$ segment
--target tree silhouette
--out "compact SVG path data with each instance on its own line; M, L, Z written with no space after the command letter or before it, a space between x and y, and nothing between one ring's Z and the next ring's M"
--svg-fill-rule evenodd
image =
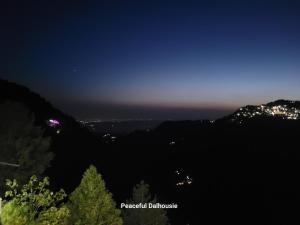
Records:
M166 214L166 210L158 208L150 208L145 208L125 209L121 212L123 212L124 220L124 225L165 225L169 224L168 219ZM145 184L142 180L141 183L136 185L133 189L132 199L127 200L128 205L129 204L150 203L156 203L157 201L156 197L152 197L150 193L149 186L148 184Z
M105 183L100 175L97 171L96 167L90 166L85 172L82 179L80 184L69 197L69 206L71 210L72 216L72 220L73 224L78 225L122 225L123 222L120 216L120 210L116 209L116 204L113 199L111 193L106 190Z
M42 174L48 166L53 157L53 153L48 151L50 144L50 137L44 137L44 130L34 124L35 117L29 111L26 107L18 103L7 102L0 105L0 117L1 121L0 126L0 181L0 193L3 192L5 181L5 179L17 179L20 184L22 184L29 179L31 175L35 174L38 176Z

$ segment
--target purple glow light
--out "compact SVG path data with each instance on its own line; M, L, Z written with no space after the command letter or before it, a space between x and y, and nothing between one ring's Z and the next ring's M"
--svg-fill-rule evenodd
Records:
M55 126L56 125L60 125L60 122L57 120L53 119L49 119L49 122L50 124Z

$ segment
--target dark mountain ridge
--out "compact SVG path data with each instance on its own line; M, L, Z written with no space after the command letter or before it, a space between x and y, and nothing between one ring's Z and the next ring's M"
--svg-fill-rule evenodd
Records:
M51 148L56 156L47 172L57 187L64 187L69 193L79 183L82 173L91 162L98 167L117 202L122 202L128 197L133 185L143 179L150 184L153 192L157 193L161 201L170 203L174 202L179 204L179 210L169 211L172 224L215 224L229 222L233 224L294 224L300 221L297 214L299 199L300 187L299 183L300 165L299 147L300 119L288 118L290 111L294 113L299 109L299 101L280 100L263 105L263 110L258 106L249 106L243 107L231 115L215 121L204 120L200 121L170 121L162 123L158 128L150 131L137 131L125 136L117 138L116 142L107 144L100 138L68 116L53 107L38 95L21 86L6 81L0 80L0 103L8 100L20 102L27 106L36 116L38 124L46 129L46 134L51 135L53 142ZM61 131L58 135L46 122L51 118L61 121Z
M266 112L257 115L258 106L249 106L243 107L230 115L214 121L205 120L193 121L168 121L161 124L158 128L151 132L136 132L121 140L120 147L129 146L135 152L142 148L144 152L152 152L153 156L152 160L159 156L162 160L160 170L156 173L149 168L149 172L159 177L163 176L161 171L167 171L163 177L175 176L173 183L174 190L168 193L174 193L178 202L189 209L183 212L192 224L199 224L199 215L194 213L193 208L198 205L196 212L202 212L200 220L208 224L215 224L226 221L232 224L288 224L299 220L295 211L299 200L300 186L297 178L300 172L299 138L300 128L300 121L298 115L299 101L279 100L263 105ZM192 178L191 185L187 178ZM164 177L159 182L164 183ZM180 175L176 176L179 170ZM162 164L168 162L166 166Z
M245 120L254 119L264 118L265 119L272 119L295 120L299 120L300 118L300 101L282 100L283 99L275 101L269 103L256 106L250 105L248 105L237 110L237 111L230 115L222 119L224 120L228 120L232 122L236 122L241 123L245 121Z
M67 115L54 107L42 97L23 86L0 79L0 104L7 101L20 103L26 106L35 116L35 123L39 126L45 129L45 136L51 136L52 140L50 149L55 155L54 159L51 163L51 167L47 169L46 174L51 177L53 181L52 184L58 187L62 186L69 191L70 191L79 184L81 173L91 164L100 164L100 169L106 165L108 165L104 159L107 152L103 150L107 148L104 142L70 116ZM60 124L56 126L53 126L48 122L53 119ZM100 153L102 157L99 157ZM68 178L66 183L66 177Z

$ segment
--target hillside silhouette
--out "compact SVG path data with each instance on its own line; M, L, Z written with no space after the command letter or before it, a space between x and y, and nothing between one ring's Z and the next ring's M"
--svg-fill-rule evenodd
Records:
M29 109L35 115L35 123L46 130L45 136L51 136L52 140L50 149L55 155L54 159L51 163L51 167L47 170L46 175L49 175L53 180L52 184L58 187L63 186L68 192L79 184L81 173L92 163L103 165L98 168L104 167L108 163L104 156L108 153L106 144L87 129L70 116L65 114L51 105L47 100L23 86L0 79L0 104L8 101L20 103ZM59 121L60 125L55 128L49 125L49 120L54 120Z
M300 103L296 101L280 100L258 106L250 106L242 107L232 114L214 121L205 120L197 121L169 121L161 123L155 130L136 131L128 135L118 137L115 142L107 142L101 137L95 134L71 117L61 112L41 97L22 86L2 80L0 80L0 103L7 101L20 102L29 108L36 115L36 123L46 129L47 134L52 136L53 140L51 150L55 153L55 157L46 173L52 179L55 186L64 188L68 191L78 185L83 171L90 164L95 164L101 172L117 202L121 202L129 196L132 186L142 180L150 183L154 191L159 194L161 201L178 203L179 207L177 211L169 211L172 224L213 224L229 222L233 224L295 224L299 222L298 211L300 187L299 182L299 144L300 122L298 115ZM47 122L51 118L59 121L61 125L59 134Z

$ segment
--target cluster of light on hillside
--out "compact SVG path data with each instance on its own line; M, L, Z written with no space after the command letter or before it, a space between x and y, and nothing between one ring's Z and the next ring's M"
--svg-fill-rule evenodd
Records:
M186 176L182 176L180 180L176 183L176 186L178 186L191 185L193 183L193 179L188 175L184 175ZM182 174L183 173L178 170L176 170L175 173L177 176L181 176Z
M294 107L289 107L286 105L279 105L273 106L261 105L253 108L245 107L240 109L235 115L235 119L240 118L253 118L259 116L264 116L279 117L284 119L293 120L300 119L300 110Z
M193 181L191 180L193 179L188 176L186 176L185 179L184 179L181 181L176 183L176 186L191 185Z
M175 145L175 141L170 141L172 142L169 142L170 147L171 146Z
M102 136L102 137L106 142L107 143L111 141L111 142L115 142L117 138L116 136L113 136L109 133L107 133Z

